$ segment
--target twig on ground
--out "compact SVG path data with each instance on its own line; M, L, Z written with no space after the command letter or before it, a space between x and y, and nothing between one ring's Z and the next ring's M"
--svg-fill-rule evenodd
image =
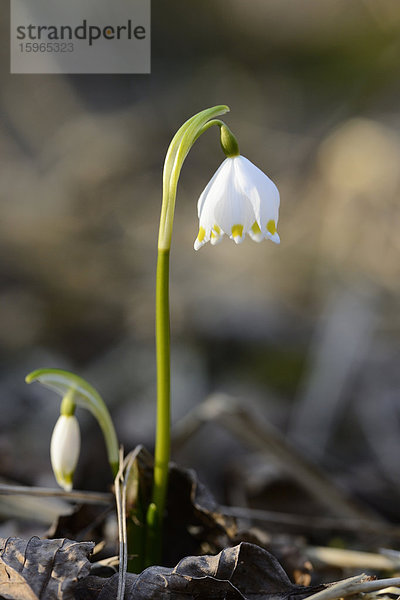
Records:
M0 495L21 495L45 497L56 497L79 502L84 502L90 504L101 504L108 505L112 503L113 499L113 495L110 493L105 493L86 491L77 491L79 490L66 491L59 489L37 487L21 486L16 485L0 484Z
M228 516L273 524L278 524L293 529L300 529L324 530L344 532L357 532L387 535L393 538L400 538L400 527L373 521L368 522L363 519L355 519L332 517L325 517L293 514L245 507L220 505L220 511ZM399 557L396 564L400 564L400 559Z
M115 479L115 493L117 509L119 540L119 572L118 585L117 600L123 600L125 593L126 579L128 560L127 530L126 521L127 514L126 510L127 496L127 486L131 469L139 453L142 449L142 446L138 446L123 459L123 449L120 450L120 463L119 470Z
M380 571L381 570L392 570L399 567L400 563L399 559L395 560L381 554L337 548L321 547L306 547L304 551L308 558L312 561L322 563L341 568L349 568L368 569Z
M315 594L308 596L306 600L334 600L361 593L370 593L370 592L383 590L389 587L395 587L400 585L400 577L377 580L362 581L366 577L365 573L351 578L338 582Z

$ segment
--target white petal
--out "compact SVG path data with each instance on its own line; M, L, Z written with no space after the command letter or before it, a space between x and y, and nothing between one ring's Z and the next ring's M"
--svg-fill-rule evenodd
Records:
M244 236L234 235L236 236L231 236L231 237L235 242L237 244L241 244L243 242L244 238Z
M194 248L197 252L206 242L205 238L202 242L200 242L197 237L194 243Z
M222 242L223 235L219 235L218 237L212 237L210 240L210 244L211 242L212 246L216 246Z
M248 197L253 206L257 221L264 235L266 229L267 223L272 220L277 226L279 215L279 209L280 201L279 192L276 186L269 177L268 177L252 163L243 156L238 156L235 161L235 172L238 184L243 193Z
M269 233L267 233L267 237L272 241L277 244L280 244L280 238L277 232L276 232L272 235Z
M199 220L200 218L206 201L209 196L210 195L211 199L224 191L219 189L223 188L226 176L228 176L233 166L232 159L226 158L214 174L209 182L203 191L199 198L197 206ZM211 196L210 191L212 191Z
M239 225L243 227L243 232L242 237L248 232L255 220L255 214L252 206L250 202L247 198L236 193L229 193L227 197L220 201L215 208L214 214L216 222L224 232L231 236L232 232L232 228Z
M212 230L217 224L217 218L215 213L215 209L218 203L223 199L226 194L226 190L232 177L233 169L233 163L231 158L227 158L217 171L199 199L198 203L199 221L200 229L202 228L205 233L203 243L209 242Z
M260 232L254 233L251 228L250 229L248 232L248 233L253 241L258 242L262 242L265 238L265 236Z
M210 243L213 245L217 245L218 244L222 241L224 234L222 233L219 235L212 235L210 239Z
M234 236L242 239L254 222L255 216L252 205L248 198L243 195L241 190L237 183L236 176L235 162L237 157L231 159L232 165L230 177L226 179L225 186L224 195L215 206L214 211L215 220L219 227L226 233L232 237L232 228L239 226L243 227L241 236Z

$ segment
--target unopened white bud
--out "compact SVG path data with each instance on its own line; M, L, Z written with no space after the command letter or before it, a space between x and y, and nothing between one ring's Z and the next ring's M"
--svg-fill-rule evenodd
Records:
M80 450L80 431L78 421L74 415L61 415L58 420L53 431L50 448L51 460L53 471L58 484L67 491L72 490L72 482L75 469L78 461Z

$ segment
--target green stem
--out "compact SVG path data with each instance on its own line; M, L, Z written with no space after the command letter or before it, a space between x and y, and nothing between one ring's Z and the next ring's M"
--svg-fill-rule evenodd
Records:
M162 555L162 524L166 503L168 484L168 469L170 454L170 331L169 308L169 259L170 251L159 248L158 252L156 282L156 349L157 371L157 414L154 470L152 500L147 513L147 529L145 558L146 566L160 563Z
M153 501L157 508L158 516L162 520L165 508L168 474L168 466L170 454L170 334L169 311L169 250L159 249L158 253L156 287L156 345L157 367L157 428L155 453Z

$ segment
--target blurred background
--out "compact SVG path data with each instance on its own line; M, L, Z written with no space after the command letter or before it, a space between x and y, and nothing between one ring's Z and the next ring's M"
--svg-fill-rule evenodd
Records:
M163 161L169 142L180 125L195 112L217 104L228 104L232 111L224 118L238 138L242 153L272 178L281 192L280 245L247 241L239 247L228 240L216 247L206 246L197 253L192 250L198 227L196 205L199 194L223 159L215 129L202 136L186 160L179 186L171 262L171 303L173 422L177 422L212 394L224 393L273 426L277 434L351 494L392 520L400 519L400 372L399 368L400 224L400 6L398 0L297 0L203 0L201 4L174 0L152 3L152 75L110 76L9 76L8 14L1 13L0 161L1 201L0 228L0 476L18 484L55 486L48 453L51 432L59 412L59 399L38 385L26 386L24 376L37 367L57 367L71 370L88 379L105 397L126 450L141 442L153 450L155 403L154 303L156 252ZM279 491L286 475L222 426L210 422L183 444L172 457L184 466L194 467L219 500L281 510L285 504ZM90 415L78 412L84 435L76 488L105 490L111 482L101 436Z

